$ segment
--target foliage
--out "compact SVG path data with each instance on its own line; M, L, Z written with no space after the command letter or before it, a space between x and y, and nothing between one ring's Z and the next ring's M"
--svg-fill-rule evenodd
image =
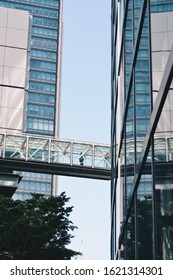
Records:
M36 194L32 194L32 198L25 200L15 200L0 195L0 259L19 260L31 260L54 259L65 260L81 254L65 247L70 244L70 242L73 237L72 233L76 227L73 224L69 219L69 216L72 211L73 207L66 207L65 204L69 201L64 192L57 197L53 197L45 198L44 195Z

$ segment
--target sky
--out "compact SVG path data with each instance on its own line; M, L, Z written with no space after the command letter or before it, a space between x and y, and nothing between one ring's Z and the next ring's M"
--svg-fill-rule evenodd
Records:
M110 111L111 107L110 102L111 96L110 83L111 79L110 52L111 47L110 43L111 23L111 0L64 0L63 9L63 41L62 64L61 110L60 131L60 137L66 139L70 139L100 143L110 144ZM76 251L82 251L84 260L110 260L110 182L106 181L67 177L61 176L58 182L58 193L65 191L70 200L69 205L74 207L73 211L70 218L78 229L76 229L70 247Z

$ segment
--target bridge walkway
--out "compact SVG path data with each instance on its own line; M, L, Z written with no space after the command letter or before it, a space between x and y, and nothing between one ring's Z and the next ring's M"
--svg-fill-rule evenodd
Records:
M56 175L70 176L104 180L110 180L111 174L111 153L109 145L78 141L57 139L52 137L47 137L24 134L16 134L0 133L0 168L6 170L26 171L31 172L44 173Z

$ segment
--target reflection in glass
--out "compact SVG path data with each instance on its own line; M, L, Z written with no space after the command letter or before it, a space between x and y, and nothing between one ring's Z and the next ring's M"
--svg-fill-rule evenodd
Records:
M136 241L138 246L137 247L138 252L137 253L137 258L141 260L143 259L143 260L147 259L148 260L153 258L152 241L152 178L151 174L147 174L142 176L140 182L137 193L137 234ZM151 165L150 168L151 170Z

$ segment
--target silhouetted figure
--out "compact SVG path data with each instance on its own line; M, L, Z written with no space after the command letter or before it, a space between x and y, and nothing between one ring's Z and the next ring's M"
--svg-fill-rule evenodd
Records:
M80 155L79 159L80 165L83 165L84 163L84 157L82 153L80 153Z

